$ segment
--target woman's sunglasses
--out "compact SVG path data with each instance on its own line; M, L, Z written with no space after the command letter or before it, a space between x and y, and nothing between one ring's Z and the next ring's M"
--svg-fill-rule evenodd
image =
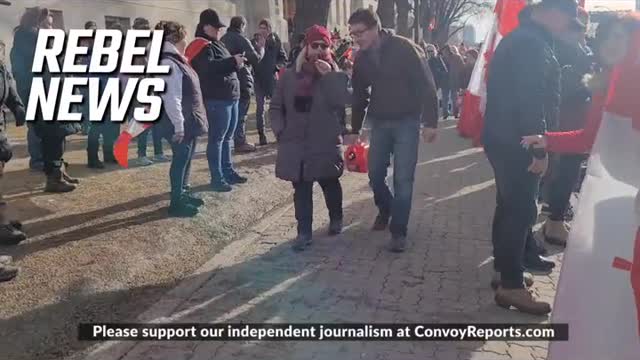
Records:
M329 45L323 42L315 42L317 43L312 43L311 46L312 49L317 50L318 48L322 48L322 50L327 50L329 47Z

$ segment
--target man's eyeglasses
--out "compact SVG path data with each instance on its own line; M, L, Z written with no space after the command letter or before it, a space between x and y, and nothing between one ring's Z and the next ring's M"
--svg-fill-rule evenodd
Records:
M323 42L318 42L316 43L312 43L311 46L312 49L317 50L318 48L322 48L322 50L327 50L329 47L330 46Z
M365 28L367 29L352 31L350 32L350 36L353 38L357 38L361 37L364 33L372 29L370 28Z

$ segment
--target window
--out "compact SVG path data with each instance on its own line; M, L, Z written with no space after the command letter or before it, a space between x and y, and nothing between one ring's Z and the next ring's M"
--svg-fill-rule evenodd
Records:
M275 14L276 16L280 15L280 2L279 0L275 0Z
M131 28L131 22L129 17L128 17L127 17L105 16L105 24L106 28L110 28L113 24L120 24L123 28L123 29L127 30Z

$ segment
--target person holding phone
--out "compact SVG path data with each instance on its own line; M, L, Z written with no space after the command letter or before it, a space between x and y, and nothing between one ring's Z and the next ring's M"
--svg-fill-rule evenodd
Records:
M239 175L235 170L232 163L231 148L231 141L234 135L238 120L238 107L240 96L240 84L237 73L239 69L243 68L247 59L242 53L232 56L220 37L220 30L226 26L221 21L216 11L212 9L206 9L200 15L200 19L196 32L196 39L188 47L186 52L190 54L191 64L200 79L200 84L206 108L209 125L209 140L207 148L207 156L211 178L211 190L218 192L229 192L233 190L232 185L247 183L247 178ZM203 42L207 42L204 47L197 46Z

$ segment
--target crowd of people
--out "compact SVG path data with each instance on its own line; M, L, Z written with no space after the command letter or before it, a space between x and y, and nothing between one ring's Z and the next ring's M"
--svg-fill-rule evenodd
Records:
M329 235L341 234L343 226L343 194L340 182L344 169L342 142L369 142L369 179L378 213L373 222L373 231L390 231L389 251L405 252L419 142L435 142L439 119L459 115L458 94L467 87L479 50L417 43L382 28L378 16L369 9L359 9L349 17L350 41L316 24L295 38L288 57L269 20L262 20L251 40L245 33L246 19L234 16L224 37L220 30L227 27L213 8L201 12L194 40L188 43L184 25L165 20L153 27L166 33L161 62L173 69L166 77L167 91L163 94L164 114L150 131L154 141L154 161L146 158L146 136L138 138L141 165L165 160L161 141L168 141L172 150L170 173L171 195L170 216L194 217L204 202L190 192L190 168L198 137L208 134L207 155L213 191L227 192L248 181L233 167L232 152L256 152L256 145L247 142L246 119L252 96L256 99L259 145L268 144L264 119L267 110L277 144L276 177L292 183L298 234L292 244L294 251L304 251L312 244L313 184L319 182L330 214ZM599 25L592 51L584 40L589 16L572 0L544 0L521 11L519 27L502 40L490 62L483 142L497 185L497 203L492 230L495 275L491 282L497 305L535 314L550 313L550 304L535 299L526 289L535 281L531 273L549 273L556 265L544 257L545 248L535 241L532 228L538 215L537 199L543 193L550 215L542 231L548 242L564 246L568 238L569 198L579 182L581 165L594 138L611 68L625 55L630 29L638 27L637 21L616 18ZM29 9L17 27L11 56L17 91L8 80L12 76L2 67L0 99L15 114L17 126L25 125L23 100L27 99L32 77L30 69L38 29L52 27L47 9ZM47 174L46 192L72 191L78 182L67 174L63 154L65 136L82 130L66 123L34 121L28 123L30 166ZM98 137L103 136L104 162L113 162L113 141L120 129L106 118L104 122L87 124L89 167L103 167L97 156ZM25 239L20 223L4 218L4 203L0 204L1 242L15 244ZM5 134L0 132L0 165L12 158ZM17 272L1 257L0 280L12 278ZM393 157L393 192L385 180ZM149 21L138 18L133 28L150 29ZM351 127L347 127L345 107L352 107ZM539 182L550 167L542 188ZM95 23L89 21L85 28L95 28ZM548 152L557 152L550 161Z

